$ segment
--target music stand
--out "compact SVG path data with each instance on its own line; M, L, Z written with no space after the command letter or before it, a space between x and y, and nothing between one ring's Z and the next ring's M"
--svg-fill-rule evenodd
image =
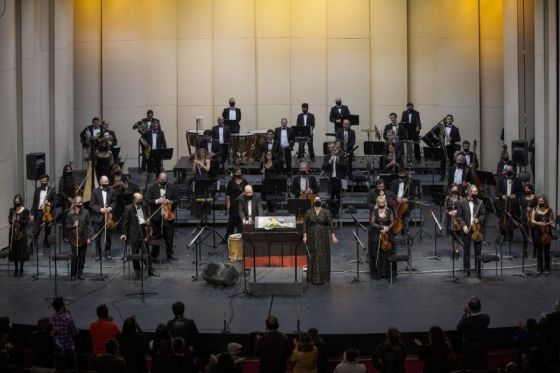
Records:
M397 129L397 133L395 134L400 141L404 141L408 140L409 131L408 124L407 122L399 122L398 125Z
M382 156L384 153L384 149L385 143L382 141L364 141L363 145L364 147L364 154L367 155L373 155Z
M274 210L276 211L276 205L277 201L284 199L284 194L287 193L287 177L275 177L273 178L264 178L262 186L262 193L266 195L266 200L272 201Z
M311 208L311 201L307 199L288 199L287 205L287 209L289 213L297 215L301 215L305 214L305 212Z
M163 166L163 161L172 159L173 155L174 148L167 148L163 149L152 149L150 155L151 159L155 162L159 162L157 170L161 170Z
M493 173L492 172L476 170L476 172L479 178L482 185L485 185L485 194L488 195L488 190L490 186L496 186L496 180Z
M303 156L303 152L301 151L300 150L304 144L308 142L311 136L311 127L309 126L296 125L291 127L294 132L295 137L298 144L298 160L301 160Z
M351 114L347 116L343 119L348 119L350 122L351 126L359 126L359 115L353 114Z
M443 149L439 148L427 147L423 147L424 153L424 157L426 162L431 161L437 162L441 162L444 156L443 151ZM435 168L432 168L432 185L435 181ZM446 175L441 175L444 176Z
M203 200L202 204L204 208L201 221L198 226L201 227L207 227L208 232L202 241L202 243L212 247L209 255L214 255L217 246L216 241L216 234L223 240L225 239L216 231L215 216L215 207L216 179L208 178L194 179L195 189L195 200L202 198ZM208 219L208 214L212 213L212 226L209 228ZM212 234L212 245L205 242L206 238ZM207 211L209 207L211 211Z

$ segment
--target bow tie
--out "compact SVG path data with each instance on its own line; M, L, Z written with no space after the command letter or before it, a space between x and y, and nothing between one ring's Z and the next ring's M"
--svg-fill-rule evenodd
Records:
M449 124L450 125L446 125L447 128L451 128L453 126Z
M230 108L230 110L235 110L235 108Z
M108 190L108 188L106 187L102 187L101 189L103 192L107 192Z

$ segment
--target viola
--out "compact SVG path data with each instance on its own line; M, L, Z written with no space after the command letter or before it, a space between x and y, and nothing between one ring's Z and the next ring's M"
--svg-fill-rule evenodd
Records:
M380 239L379 237L380 243L379 243L381 251L388 251L392 249L393 247L393 245L390 239L390 237L388 233L382 233L384 232L380 233Z
M540 239L542 244L550 244L552 240L552 236L550 230L550 226L548 225L541 225L540 227L539 225L540 235Z
M18 241L22 239L23 237L23 233L21 225L17 219L19 214L14 212L14 214L12 226L12 240L14 241Z
M47 224L52 222L54 219L52 215L52 207L50 203L51 202L45 201L43 205L42 212L42 222Z
M400 233L404 228L404 216L407 212L409 208L408 201L403 201L399 202L396 197L393 200L393 207L395 215L393 224L392 231L396 233ZM403 195L405 195L409 185L408 183L404 189Z
M175 220L175 214L172 208L172 207L171 203L167 202L168 203L164 203L162 207L163 213L163 219L166 221L171 221Z
M480 242L484 240L484 236L483 236L480 223L479 222L477 223L473 223L470 228L471 230L471 240L475 242ZM473 218L478 218L478 212L483 203L481 200L475 211L473 215Z

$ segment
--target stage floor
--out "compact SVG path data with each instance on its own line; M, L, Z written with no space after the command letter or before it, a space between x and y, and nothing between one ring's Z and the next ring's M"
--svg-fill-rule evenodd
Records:
M442 261L425 258L434 254L434 240L425 234L433 232L433 224L425 224L426 231L416 237L412 250L412 266L418 270L410 274L404 271L404 263L399 263L399 275L391 286L387 280L376 281L369 278L365 252L359 250L362 261L359 283L350 283L355 276L356 247L349 224L335 231L341 242L332 248L332 272L330 284L319 286L308 285L303 296L251 297L243 294L244 282L242 276L235 287L223 288L207 283L200 277L198 281L191 280L195 273L194 252L186 247L191 238L192 226L177 228L175 251L178 261L153 265L162 277L146 279L145 291L159 294L146 296L143 303L139 296L126 297L127 293L140 291L140 281L127 279L121 262L122 246L115 235L113 242L113 261L103 261L103 272L109 276L103 281L99 281L99 262L93 261L91 248L86 262L85 281L69 281L65 264L59 264L58 294L75 300L69 307L79 328L87 329L91 321L95 319L95 307L102 303L108 304L111 314L120 325L127 316L134 315L146 331L154 330L157 324L171 318L171 304L179 299L186 303L186 316L194 318L201 332L218 333L224 328L224 319L231 333L242 334L264 329L264 321L269 311L279 317L282 331L296 331L299 316L301 330L316 326L323 334L352 334L383 333L389 325L394 325L404 332L424 332L434 323L453 331L462 313L462 306L472 294L481 298L484 312L491 315L491 328L515 326L518 320L538 316L542 311L551 311L560 293L559 272L523 279L517 276L521 273L521 259L504 260L503 278L496 281L493 263L486 265L483 282L474 277L464 278L462 272L455 272L461 279L460 283L443 282L451 276L452 261L447 237L437 238L437 249ZM52 313L45 298L54 295L54 278L50 277L47 256L39 255L39 279L34 281L35 255L26 265L24 278L13 278L3 260L0 275L3 286L0 314L9 316L14 323L35 325L38 318ZM227 261L227 248L222 245L217 250L218 255L209 256L210 247L202 248L203 263ZM492 215L487 233L488 240L494 240L496 219ZM520 238L517 233L512 248L512 254L521 254ZM535 271L536 259L528 258L526 270ZM359 232L361 240L367 243L367 233ZM456 268L462 268L462 260L456 260ZM411 233L416 234L419 228L411 227ZM493 241L486 250L494 251ZM218 228L218 232L223 234L225 228ZM212 242L212 235L204 241ZM504 256L509 248L504 245ZM551 249L557 250L555 241Z

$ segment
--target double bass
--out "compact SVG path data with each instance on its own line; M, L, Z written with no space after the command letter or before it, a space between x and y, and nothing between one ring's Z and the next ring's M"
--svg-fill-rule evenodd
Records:
M393 210L395 215L392 230L395 233L400 233L404 228L404 215L408 212L409 206L408 201L403 201L399 202L395 196L393 199ZM405 187L403 192L403 196L406 195L410 185L408 182Z

